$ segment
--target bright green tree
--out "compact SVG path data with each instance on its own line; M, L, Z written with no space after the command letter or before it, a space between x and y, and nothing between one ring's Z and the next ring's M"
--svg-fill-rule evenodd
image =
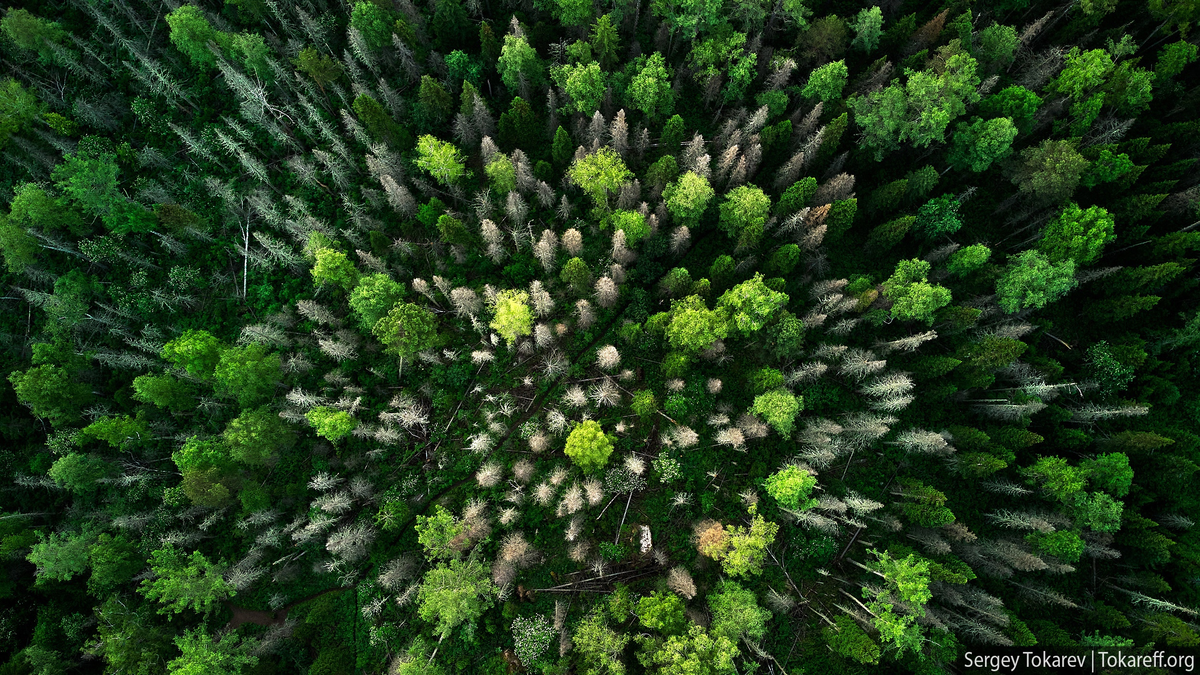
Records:
M418 592L418 614L423 620L435 624L434 630L443 640L450 635L454 628L463 623L472 623L495 603L499 590L490 578L490 570L481 562L472 556L464 560L454 559L438 565L425 574Z
M589 115L598 109L607 88L605 77L598 63L593 62L586 64L568 64L554 67L551 71L551 76L555 83L565 91L571 100L571 105L566 108L570 111Z
M167 663L169 675L241 675L245 669L254 667L258 662L258 657L249 652L255 643L243 640L237 633L224 636L217 642L201 628L187 632L175 638L175 643L182 655Z
M404 358L435 346L437 338L437 323L436 316L428 310L412 303L398 303L372 327L372 333L387 347L388 351Z
M52 424L59 425L75 421L79 418L79 410L92 400L92 390L86 383L80 382L68 369L52 364L42 364L23 371L14 371L9 374L8 379L15 391L17 398L22 404L30 407L34 415L50 420Z
M318 52L316 48L310 46L301 50L296 58L292 60L293 65L300 71L308 75L323 92L325 86L337 80L342 74L342 67L341 63L329 55Z
M722 635L714 636L699 626L693 625L686 634L672 635L640 657L646 666L654 668L653 672L662 675L735 675L738 671L735 665L735 660L740 654L735 642Z
M54 53L51 44L60 44L66 39L66 33L59 24L39 17L24 9L10 9L0 22L0 32L21 49L37 52L43 62L53 61Z
M1099 257L1105 245L1116 238L1114 231L1114 219L1102 206L1092 206L1084 210L1074 203L1069 203L1063 211L1045 227L1038 249L1053 263L1072 259L1077 265L1085 265L1094 261Z
M591 613L577 625L572 636L578 658L577 662L581 675L624 675L626 666L620 661L620 656L631 639L628 633L615 631L607 625L603 612L596 611Z
M144 568L145 562L136 545L121 534L114 536L102 532L88 551L89 564L92 570L88 583L89 592L96 597L103 597L106 593L129 581Z
M770 611L759 606L754 592L727 578L719 583L715 592L707 597L712 616L710 634L714 636L723 636L736 643L744 637L755 642L762 640L767 632L767 623L772 615Z
M567 174L571 182L589 194L596 206L601 207L607 206L608 194L617 190L633 176L619 155L611 147L605 146L594 152L574 161Z
M41 110L41 105L38 99L34 94L27 90L16 80L12 78L5 78L0 83L0 148L4 147L11 135L25 128L37 118Z
M980 268L987 263L991 256L992 250L983 244L976 244L961 248L953 253L947 261L947 269L950 273L962 276Z
M418 157L415 161L416 166L432 175L440 184L448 186L455 183L467 173L464 161L456 146L448 142L439 140L432 135L423 135L418 139L417 146Z
M664 190L663 195L666 205L672 216L682 224L693 226L698 222L715 194L707 179L689 170Z
M375 3L362 0L358 0L353 5L350 17L350 25L359 31L368 46L374 49L379 50L391 46L392 21L387 11Z
M142 375L135 377L132 384L134 391L133 398L139 401L152 404L158 407L180 412L194 408L196 404L194 388L189 384L180 380L169 374L160 375Z
M516 188L516 177L515 168L509 158L502 153L497 153L485 167L485 172L492 186L498 194L505 195Z
M728 537L728 549L721 558L722 568L725 573L737 577L756 576L761 573L766 556L766 549L772 544L779 529L779 524L763 520L763 516L755 514L749 528L741 526L726 526Z
M952 298L949 290L941 286L929 284L927 280L930 264L922 259L900 260L894 274L882 284L884 296L892 302L891 314L896 319L932 322L934 313L939 309L949 304Z
M847 83L848 77L848 70L844 60L839 60L820 67L810 73L808 81L801 92L803 96L825 102L840 100L843 90Z
M270 398L282 376L282 363L278 354L268 352L265 346L255 343L243 346L224 349L221 353L219 361L213 373L217 393L235 397L241 407L246 408Z
M613 451L613 443L611 438L604 433L599 423L592 420L585 420L574 428L568 436L564 453L585 473L590 474L595 473L604 467Z
M1006 312L1013 313L1028 307L1041 308L1063 296L1076 285L1074 260L1067 260L1052 264L1047 257L1038 251L1030 249L1010 257L1006 269L996 283L999 306Z
M913 225L915 230L927 239L931 239L942 236L947 236L956 232L961 228L962 222L958 214L959 201L948 195L944 195L928 201L919 208Z
M449 559L458 558L462 551L463 535L467 528L464 523L441 505L435 505L433 515L429 516L420 515L416 517L415 529L418 536L418 541L424 548L426 557L433 559Z
M58 485L78 494L85 494L95 491L98 486L97 481L109 475L113 467L106 461L99 457L77 453L70 453L56 459L46 474Z
M35 566L36 584L41 585L48 581L68 581L77 575L83 574L87 568L89 549L96 540L96 534L88 532L77 533L53 532L48 535L39 532L39 542L33 545L26 559Z
M734 327L744 336L749 336L762 329L789 300L786 294L773 290L766 285L761 274L757 272L752 278L733 287L721 295L717 302L717 310L726 309Z
M794 395L786 389L780 388L775 390L756 396L751 410L755 414L760 416L784 438L790 437L796 415L800 411L802 404L801 398Z
M925 615L925 605L932 596L929 586L930 582L929 562L912 553L902 559L894 559L887 551L881 552L871 548L871 552L877 559L868 565L874 573L885 581L886 585L881 588L863 588L863 597L869 600L868 606L874 617L873 622L887 648L892 649L900 656L909 651L919 653L925 639L917 620ZM896 602L905 603L906 609L904 614L896 613Z
M497 69L505 86L514 91L520 90L522 79L530 86L534 86L542 80L545 66L525 37L511 34L505 36L502 49L497 64Z
M357 314L364 329L369 330L395 306L405 295L404 285L394 281L387 274L373 274L361 278L350 293L349 304L352 310Z
M879 647L854 619L846 615L838 615L835 619L836 628L827 626L823 629L827 642L834 652L864 664L873 665L878 664L881 653Z
M984 66L986 70L992 71L1009 65L1013 60L1020 45L1019 37L1015 28L1000 24L994 24L979 32L975 55Z
M1068 96L1075 100L1081 100L1085 95L1101 85L1114 66L1111 56L1103 49L1083 51L1078 47L1072 47L1066 54L1065 65L1055 80L1046 87L1048 91Z
M529 304L529 294L524 291L508 289L498 293L493 306L493 318L489 325L512 346L519 337L527 336L532 333L533 314Z
M343 252L329 248L319 248L314 253L315 263L311 270L313 280L318 286L327 284L340 287L346 291L350 291L359 282L360 274L353 264Z
M817 500L810 496L813 489L818 484L816 478L807 471L793 465L788 465L768 477L765 482L767 493L779 503L782 507L797 511L809 509L817 504Z
M218 603L236 594L234 589L225 582L222 576L223 568L211 562L199 551L193 551L189 557L173 545L168 544L151 553L150 566L156 577L141 582L139 592L150 600L164 603L158 613L170 612L176 614L188 609L206 613L212 610Z
M987 170L993 163L1010 155L1012 143L1018 133L1015 125L1011 119L1002 117L988 120L976 119L969 124L959 122L953 135L952 146L949 158L950 163L960 170L969 170L977 173Z
M635 67L636 71L629 85L627 92L631 106L642 112L648 120L654 121L673 114L675 105L675 96L671 83L673 71L667 66L663 54L655 52Z
M317 406L305 413L305 418L315 427L317 435L331 441L336 442L348 435L357 427L357 421L347 412L324 406Z
M762 227L770 213L771 201L761 188L754 185L743 185L735 188L727 193L725 199L719 207L721 228L731 237L736 237L748 227L753 226Z
M206 378L211 377L220 359L223 346L215 336L203 330L187 330L179 337L166 343L159 355L178 368L182 368L195 377Z
M581 258L577 257L572 257L564 266L559 275L560 280L567 284L577 293L585 293L590 289L592 282L592 274L590 269L586 262Z
M642 626L665 635L671 635L682 634L689 623L685 615L685 607L681 598L673 593L659 591L655 591L651 595L642 597L638 600L635 611Z
M631 247L635 246L651 232L644 216L640 212L619 210L612 214L610 221L614 229L625 233L626 245Z
M694 353L708 349L716 341L726 337L730 329L730 320L726 312L719 310L709 310L700 296L692 295L672 302L669 320L665 328L667 338L672 348Z
M199 7L185 4L166 15L165 19L170 30L169 35L171 41L177 49L190 59L194 66L205 68L210 68L216 65L217 56L211 52L208 46L211 41L226 51L230 45L230 36L213 28Z
M596 57L604 69L611 69L618 63L620 55L620 36L610 14L604 14L597 18L589 33L590 45Z
M882 27L883 23L882 10L877 6L861 9L849 26L855 31L855 37L851 45L852 48L861 50L868 53L874 50L878 45L883 32Z

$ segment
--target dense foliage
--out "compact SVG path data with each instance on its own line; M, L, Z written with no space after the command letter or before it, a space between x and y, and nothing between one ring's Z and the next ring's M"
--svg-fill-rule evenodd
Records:
M0 12L0 370L0 562L0 672L231 674L449 673L662 674L940 672L967 650L999 645L1197 646L1200 566L1200 327L1193 267L1200 244L1200 111L1194 1L964 2L513 0L234 0L160 4L138 0L45 0Z

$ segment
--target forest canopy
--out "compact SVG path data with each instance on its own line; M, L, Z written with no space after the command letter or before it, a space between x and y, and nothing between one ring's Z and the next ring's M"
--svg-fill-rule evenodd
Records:
M544 675L957 672L964 652L1009 647L1181 648L1199 646L1200 332L1195 269L1200 240L1200 6L1193 0L939 2L796 0L498 0L187 0L43 0L0 11L0 674L352 675L539 672Z

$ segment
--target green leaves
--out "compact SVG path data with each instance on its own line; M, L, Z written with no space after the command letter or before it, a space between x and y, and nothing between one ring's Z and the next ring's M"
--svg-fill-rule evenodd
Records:
M529 86L536 86L544 76L544 66L534 49L523 36L509 34L504 37L503 45L497 64L497 69L505 86L514 92L520 90L523 81Z
M828 102L840 99L848 78L848 71L844 59L824 65L811 72L807 83L800 93L807 98Z
M493 308L493 318L489 325L511 346L515 344L517 339L531 334L533 317L529 302L529 295L526 291L510 290L498 292Z
M567 174L571 182L585 191L598 207L606 207L608 194L617 190L633 176L619 155L612 148L605 146L594 152L574 161Z
M589 115L598 109L607 87L604 75L598 63L593 62L586 64L563 65L554 67L551 72L551 76L555 83L567 93L571 100L571 105L564 110Z
M672 301L671 310L665 330L669 343L673 348L695 353L708 349L714 342L727 336L730 328L728 315L723 311L709 310L699 296L692 295L677 301Z
M934 312L949 304L952 298L949 290L941 286L929 284L926 279L931 265L923 260L913 259L899 262L894 274L882 284L884 296L892 302L891 314L895 318L906 320L923 321L932 325Z
M412 303L400 303L395 306L373 326L372 333L387 347L388 351L402 357L407 357L434 346L437 335L437 321L432 312Z
M1038 249L1053 263L1071 260L1077 265L1085 265L1097 259L1107 243L1115 240L1114 220L1107 210L1099 206L1092 206L1084 210L1074 203L1070 203L1059 215L1048 224L1039 243Z
M720 296L717 303L717 310L725 309L730 317L733 325L743 336L749 336L761 329L771 320L776 312L787 304L789 299L786 294L772 290L766 286L760 273L756 273L752 278L735 286Z
M797 511L809 509L817 504L817 500L810 497L810 493L817 484L817 479L807 471L793 465L788 465L773 474L766 479L765 486L768 494L779 503L781 507Z
M771 199L756 185L743 185L735 188L727 193L724 202L719 206L721 228L731 237L736 238L748 227L755 226L762 227L770 213L771 205Z
M159 355L177 367L182 368L195 377L206 378L212 375L220 359L222 344L214 335L202 330L187 330L179 337L166 343Z
M305 415L306 419L313 425L318 436L325 438L332 442L336 442L348 435L357 427L357 422L349 413L324 406L318 406L308 411Z
M1018 133L1015 125L1011 119L1002 117L990 120L976 119L969 124L959 123L953 136L952 148L949 160L958 170L969 170L977 173L987 170L993 163L1006 157L1012 153L1011 146Z
M417 515L415 529L418 536L418 541L424 548L426 557L433 559L457 559L468 542L464 534L466 529L465 524L440 505L435 505L432 516Z
M634 64L634 74L627 90L627 95L632 106L643 113L650 120L658 120L673 113L675 105L675 96L671 84L673 70L666 65L666 61L661 53L655 52L639 64Z
M418 139L417 146L418 158L414 161L417 167L427 172L443 185L450 185L455 183L467 174L464 160L454 145L448 142L439 140L432 135L423 135Z
M1005 271L996 284L999 305L1005 312L1013 313L1028 307L1040 308L1060 298L1075 286L1075 264L1072 259L1052 264L1043 253L1030 249L1010 257Z
M188 555L169 544L152 553L150 563L156 578L143 581L138 591L148 599L162 603L159 612L178 614L188 609L205 613L209 612L220 602L236 594L222 577L222 567L210 562L199 550Z
M387 274L374 274L363 277L350 293L349 302L350 307L358 315L362 328L369 330L382 318L404 297L406 292L403 285L394 281Z
M280 355L268 352L266 348L258 344L250 344L245 346L228 348L222 351L217 365L213 372L217 393L234 397L243 409L270 398L280 380L282 373Z
M585 420L574 428L568 436L564 452L585 474L593 474L604 468L613 450L612 440L604 433L600 425L592 420Z
M426 573L418 592L418 613L422 619L435 624L434 630L443 641L459 625L466 622L473 622L492 606L498 594L498 589L490 578L490 570L476 558L472 557L465 560L452 560L447 563L441 563Z
M688 171L664 190L663 195L666 205L672 216L685 225L694 226L700 219L715 193L708 180L692 171Z

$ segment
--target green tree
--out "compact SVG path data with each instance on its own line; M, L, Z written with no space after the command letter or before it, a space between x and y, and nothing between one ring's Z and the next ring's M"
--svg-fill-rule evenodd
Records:
M1064 67L1057 77L1047 87L1048 91L1068 96L1077 101L1082 99L1085 95L1101 85L1114 66L1113 60L1105 50L1101 49L1083 51L1078 47L1072 47L1066 54Z
M656 644L640 657L646 666L655 668L654 672L661 675L734 675L738 672L734 662L740 654L735 642L724 636L712 636L701 627L693 625L686 634L669 636L661 645Z
M760 416L784 438L788 438L793 430L795 417L801 409L802 400L786 389L781 388L756 396L751 410L755 414Z
M1021 133L1029 133L1032 129L1034 118L1043 101L1037 94L1021 86L1010 86L990 96L980 104L980 113L990 117L1006 117L1012 120Z
M143 418L140 414L137 418L129 416L111 416L98 419L81 430L81 438L102 440L112 447L120 447L127 441L131 439L139 439L150 431Z
M41 107L37 97L32 93L28 91L17 81L11 78L6 78L0 82L0 148L5 146L10 136L27 127L38 117Z
M619 155L612 148L605 146L594 152L574 161L567 174L571 182L588 193L597 207L606 207L609 193L616 191L633 176Z
M606 69L611 69L619 62L620 54L620 37L616 27L613 22L611 14L604 14L597 18L590 31L590 45L601 65Z
M881 641L900 655L910 651L918 654L925 639L917 622L925 613L925 605L933 595L929 590L930 579L929 562L912 553L902 559L895 559L886 551L870 550L877 559L867 566L887 583L883 588L863 589L863 597L870 600L868 607L874 616L873 624L880 634ZM895 612L897 601L906 605L905 614Z
M437 559L453 559L459 557L466 539L463 535L467 529L464 523L441 505L436 505L432 516L417 515L415 529L418 536L418 542L424 547L426 558Z
M392 21L388 12L373 2L359 0L353 4L350 19L350 26L358 30L369 47L376 50L380 50L391 46Z
M442 641L449 636L455 627L463 623L472 623L495 603L499 590L490 578L490 570L476 558L470 557L464 560L455 559L438 565L425 574L418 592L418 614L423 620L435 624L435 631Z
M489 325L512 347L518 338L530 335L532 331L533 315L529 303L529 294L524 291L510 289L498 292L493 307L493 318Z
M182 654L168 663L168 672L172 675L240 675L245 667L254 667L258 662L258 657L251 654L249 649L254 645L235 634L228 635L216 642L201 628L183 634L175 638L175 643Z
M282 363L278 354L269 353L264 346L255 343L239 347L230 347L221 352L220 359L213 374L218 394L235 397L242 408L247 408L271 397L282 376Z
M739 284L722 294L717 303L717 309L726 309L734 327L744 336L749 336L761 329L772 319L776 312L786 305L789 299L787 295L770 289L764 282L761 273L756 273L751 279Z
M882 10L877 6L860 10L853 21L848 24L855 32L855 37L851 45L852 48L861 50L868 53L874 50L879 44L882 33L883 18Z
M44 364L30 368L25 371L14 371L9 374L8 379L15 391L18 400L31 409L34 415L50 420L56 426L72 422L79 418L81 408L93 399L91 387L77 379L70 371L57 365Z
M86 235L91 229L84 221L80 213L69 205L67 200L53 197L42 187L32 183L26 183L15 188L13 198L10 204L9 222L24 227L35 227L48 231L67 230L76 235Z
M1038 248L1053 264L1071 259L1077 265L1085 265L1094 261L1099 257L1105 245L1115 239L1114 218L1101 206L1092 206L1084 210L1074 203L1070 203L1059 215L1046 226Z
M689 623L685 615L684 603L680 597L672 593L661 591L655 591L651 595L641 597L638 601L635 610L641 625L664 635L675 635L683 633Z
M509 34L504 37L503 46L497 64L497 69L505 86L514 91L520 90L522 80L529 86L536 86L544 78L544 65L534 49L530 45L525 37Z
M666 205L672 216L678 220L681 224L693 226L698 223L709 203L716 194L707 179L689 170L675 182L668 185L663 194Z
M593 62L586 64L569 64L557 66L551 69L551 76L555 83L567 93L571 100L571 105L565 109L575 113L590 114L598 109L607 88L605 77L598 63Z
M554 0L554 4L557 10L556 15L562 25L570 27L584 26L591 21L593 12L592 2L588 0Z
M873 665L878 664L881 653L879 647L854 619L846 615L839 615L834 619L836 627L826 626L823 630L827 641L834 652L864 664Z
M1172 78L1182 73L1188 64L1195 62L1200 55L1200 47L1181 40L1164 46L1159 53L1154 69L1156 86L1163 86Z
M497 153L484 169L492 186L498 194L505 195L516 188L516 176L515 169L510 159L502 153Z
M810 73L808 81L800 93L810 99L815 99L825 102L840 100L844 88L848 79L848 70L844 60L839 60L820 67Z
M763 639L767 632L767 623L772 616L770 611L758 606L756 597L752 591L731 580L722 580L718 585L715 592L709 596L708 601L712 616L710 634L714 636L723 636L736 643L744 637L749 640L757 642Z
M98 640L84 648L85 653L94 656L102 656L108 668L115 672L142 673L163 672L166 664L166 654L172 650L171 638L167 631L155 621L147 603L138 605L116 594L106 594L107 598L96 610Z
M457 148L451 143L439 140L432 135L423 135L418 139L417 146L418 157L415 161L417 168L426 171L440 183L448 186L455 183L467 173L464 161Z
M429 22L430 29L439 50L445 53L457 48L466 47L472 26L471 20L460 0L438 0L433 6Z
M292 62L298 71L305 73L314 81L323 92L325 86L337 80L342 75L342 66L340 62L334 59L327 54L322 54L311 46L303 49Z
M365 126L372 137L393 146L399 147L411 143L411 137L405 129L395 122L391 116L381 104L369 95L364 93L357 96L354 101L352 107Z
M395 306L373 326L372 333L387 347L388 351L404 358L435 346L437 335L437 324L436 317L432 312L412 303L400 303Z
M349 305L358 316L362 327L368 331L395 306L405 295L404 285L394 281L387 274L373 274L364 277L354 286L349 298Z
M344 253L330 248L319 248L314 253L315 263L311 270L312 278L318 286L328 284L340 287L346 291L350 291L358 283L360 276L358 271Z
M178 368L182 368L194 377L205 378L211 377L220 360L223 347L219 339L206 331L189 329L179 337L166 343L159 355Z
M250 466L259 466L270 463L276 456L278 452L287 448L295 441L295 435L291 428L274 412L268 407L264 406L253 410L244 411L228 423L223 433L223 437L233 459Z
M739 186L728 192L724 201L719 207L721 228L731 237L736 237L748 227L753 226L762 227L770 213L771 201L761 188L754 185Z
M651 0L651 11L665 21L675 36L685 41L694 39L700 33L720 23L722 19L722 3L716 0Z
M325 438L333 443L348 435L357 427L357 421L347 412L324 406L317 406L305 413L305 417L314 427L318 436Z
M1091 485L1108 493L1117 498L1125 497L1131 488L1134 474L1126 454L1117 452L1102 454L1081 464L1081 468L1087 472L1089 481Z
M39 542L33 545L26 559L36 567L36 584L41 585L47 581L68 581L77 575L83 574L87 570L88 551L96 539L96 535L88 532L78 533L53 532L47 535L38 532Z
M150 566L156 577L141 582L139 592L150 600L164 603L158 613L170 612L177 614L187 609L205 613L211 611L220 602L235 595L235 590L225 582L222 576L223 568L211 562L199 551L193 551L189 557L170 543L151 553Z
M0 253L4 258L6 267L10 273L16 275L23 274L25 270L36 262L36 256L40 249L37 239L28 233L27 228L23 227L5 214L0 213ZM4 141L2 128L0 129L0 147ZM0 128L4 124L0 117Z
M559 126L556 131L552 144L552 157L556 165L563 166L572 158L575 146L569 134L563 127Z
M990 259L992 251L986 246L982 244L976 244L961 248L953 253L947 261L947 270L952 274L963 276L982 267Z
M140 375L133 378L133 399L140 401L176 412L184 412L196 407L196 392L190 384L181 381L171 375Z
M963 226L958 214L959 202L947 194L928 201L919 208L914 223L914 229L927 239L950 235L958 231Z
M683 350L690 353L696 353L709 348L716 341L724 338L729 334L730 322L727 314L720 310L709 310L700 296L692 295L672 302L669 320L665 328L666 335L672 348Z
M895 318L903 320L923 321L932 324L933 314L939 309L949 304L951 300L951 292L946 288L928 283L927 276L930 266L928 262L916 259L899 261L894 274L882 284L884 296L892 302L891 314Z
M129 581L144 568L145 561L134 542L119 534L114 536L102 532L88 551L88 559L92 572L88 582L89 591L93 596L102 597L108 592Z
M564 452L584 473L591 474L603 469L613 451L613 440L604 433L599 423L592 420L585 420L574 428L568 436Z
M418 94L418 112L427 127L442 125L450 118L454 110L453 99L440 82L428 75L422 75Z
M1070 466L1066 459L1058 456L1043 456L1033 465L1021 470L1021 474L1025 477L1027 483L1038 486L1056 499L1067 502L1076 494L1084 490L1087 485L1088 472L1080 468Z
M627 246L631 247L635 246L651 232L644 216L640 212L619 210L612 214L610 221L614 229L625 233Z
M215 43L225 51L230 47L230 36L213 28L201 10L193 5L181 5L179 8L167 14L165 18L170 30L169 37L177 49L190 59L193 65L200 68L210 68L216 65L216 55L211 52L208 46L210 42Z
M112 466L106 461L98 457L76 453L70 453L56 459L46 474L58 485L78 494L86 494L94 491L98 488L97 481L109 475L112 471Z
M1013 176L1013 181L1021 192L1046 201L1059 202L1069 199L1077 186L1083 173L1089 166L1088 160L1078 153L1072 141L1048 140L1042 142L1039 146L1027 148L1020 153L1020 162Z
M616 631L608 626L602 613L597 611L590 614L577 625L572 636L578 658L577 662L581 675L624 675L626 666L620 661L620 656L631 639L629 634Z
M974 54L984 66L985 71L993 71L1008 66L1013 60L1020 45L1019 35L1014 27L998 24L994 24L979 32L977 43Z
M58 23L45 20L24 9L10 9L0 22L0 32L21 49L37 52L43 62L53 61L54 53L50 44L62 44L66 37L66 33Z
M720 557L723 571L731 576L740 577L754 576L761 574L766 555L766 549L772 544L779 529L778 524L766 521L759 515L754 515L749 528L741 526L726 526L728 548Z
M992 164L1010 155L1012 143L1018 133L1015 125L1011 119L1002 117L988 120L976 119L969 124L959 123L953 136L949 162L961 171L969 169L974 172L986 171Z
M809 509L817 504L817 500L810 497L811 491L817 484L816 478L807 471L793 465L788 465L768 477L765 482L767 493L779 503L782 507L797 511Z
M675 97L671 82L673 70L666 65L665 59L661 53L655 52L637 65L627 91L630 105L644 114L648 120L655 121L674 113Z
M1010 257L1007 267L996 283L999 306L1006 312L1013 313L1028 307L1041 308L1063 296L1076 285L1074 260L1067 260L1052 264L1044 254L1031 249Z
M124 200L118 189L120 169L113 154L78 151L64 156L64 161L53 169L51 175L62 194L80 206L86 213L101 217L110 229L119 224L113 213L116 205Z

